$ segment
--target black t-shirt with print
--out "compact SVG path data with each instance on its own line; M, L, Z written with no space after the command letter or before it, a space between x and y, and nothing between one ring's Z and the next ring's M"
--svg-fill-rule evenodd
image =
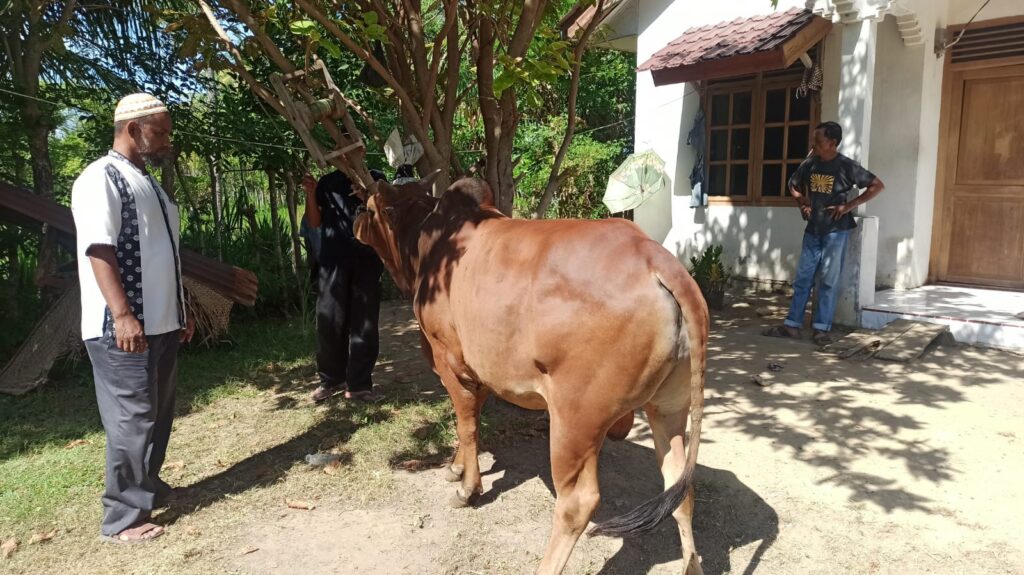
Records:
M857 194L853 191L858 188L866 188L875 179L875 175L863 167L857 162L839 153L832 161L824 161L815 156L805 160L789 180L789 185L795 187L808 198L812 211L806 229L806 233L819 236L833 232L854 229L856 225L852 213L848 213L834 222L831 215L825 208L846 203Z

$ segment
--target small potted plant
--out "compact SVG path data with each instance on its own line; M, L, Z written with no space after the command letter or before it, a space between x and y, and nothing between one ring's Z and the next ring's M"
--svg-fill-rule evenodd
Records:
M725 290L731 278L731 271L723 263L721 257L723 249L721 245L709 245L699 257L691 255L689 270L702 292L708 305L712 309L721 310L724 306L724 296Z

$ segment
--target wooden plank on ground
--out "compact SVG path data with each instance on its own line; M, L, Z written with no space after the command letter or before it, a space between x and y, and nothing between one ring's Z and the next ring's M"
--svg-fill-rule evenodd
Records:
M900 336L915 324L911 320L898 319L889 323L880 330L875 331L867 330L858 330L823 348L823 352L836 354L840 359L846 359L868 348L875 348L882 347Z
M845 359L878 342L878 332L874 330L858 330L848 334L842 338L822 348L821 352L834 354L841 358Z
M916 359L921 356L930 344L949 328L945 325L915 322L910 329L875 353L874 357L885 360L906 362Z

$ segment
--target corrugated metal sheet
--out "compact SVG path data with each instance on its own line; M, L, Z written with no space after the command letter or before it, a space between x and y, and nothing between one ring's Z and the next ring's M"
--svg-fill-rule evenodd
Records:
M192 279L205 285L241 305L251 306L255 304L258 291L258 278L253 272L227 264L186 249L180 249L182 273ZM26 190L0 181L0 217L22 225L32 222L48 225L74 238L75 232L73 217L70 209L51 200L39 197Z

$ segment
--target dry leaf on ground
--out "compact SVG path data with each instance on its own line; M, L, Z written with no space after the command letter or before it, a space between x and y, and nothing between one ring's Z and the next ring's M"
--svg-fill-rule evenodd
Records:
M162 469L165 471L175 471L183 469L185 466L185 462L181 460L170 462L164 464Z
M11 538L0 544L0 557L6 559L10 557L17 550L18 546L17 540L15 538Z
M298 500L294 500L286 499L285 502L288 507L293 509L310 510L315 509L315 505L309 502L302 501Z
M40 532L35 534L30 538L29 543L30 545L44 542L48 541L52 539L56 536L58 532L58 528L54 528L47 532Z
M336 475L339 471L341 465L340 461L333 461L329 463L324 467L324 472L328 475L332 476Z
M240 551L239 555L245 555L253 553L259 550L259 547L253 546L248 546Z

